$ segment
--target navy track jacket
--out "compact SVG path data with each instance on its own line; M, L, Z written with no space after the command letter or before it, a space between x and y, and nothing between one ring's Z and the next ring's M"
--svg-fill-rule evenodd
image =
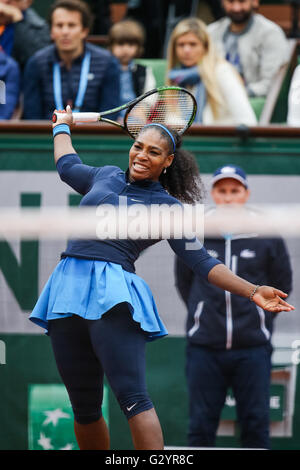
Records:
M217 349L241 348L262 345L270 342L275 314L265 311L247 298L241 297L222 290L196 275L179 259L176 259L175 268L176 286L187 307L188 311L186 326L187 337L189 342ZM255 284L275 287L289 294L292 288L292 274L290 260L285 243L281 238L262 239L254 234L237 234L226 238L206 239L204 244L209 254L223 262L237 275Z
M82 195L80 206L97 206L101 204L119 205L121 202L120 198L126 198L127 205L140 204L148 205L153 204L162 204L171 205L180 203L177 199L169 195L159 182L147 180L132 182L128 181L127 174L118 167L114 166L94 167L83 164L81 160L77 154L67 154L59 159L56 166L61 179ZM108 239L102 240L98 239L92 240L75 239L70 240L62 257L70 256L88 259L102 260L120 264L126 271L135 272L135 262L143 250L160 241L159 239L122 239L112 240ZM195 239L191 250L187 244L193 240L177 239L173 238L167 241L171 247L178 256L182 257L187 265L201 276L207 277L209 272L219 261L209 255L199 241Z
M55 108L53 70L53 64L60 61L55 47L53 44L36 52L28 61L25 68L24 77L24 119L35 120L51 119ZM119 66L117 61L109 52L104 49L86 42L85 49L91 53L91 59L88 77L88 82L82 105L80 109L81 112L98 112L111 109L120 105L120 79ZM70 101L74 104L78 92L82 63L84 54L74 60L69 71L61 63L61 76L62 98L64 108ZM117 115L108 115L109 118L114 119Z

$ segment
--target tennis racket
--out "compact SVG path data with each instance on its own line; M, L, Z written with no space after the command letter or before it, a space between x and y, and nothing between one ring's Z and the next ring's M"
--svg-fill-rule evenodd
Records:
M72 114L74 123L100 122L105 122L116 126L126 131L132 138L136 138L140 131L146 124L153 123L160 123L182 134L188 129L193 122L197 111L197 104L193 95L185 89L174 86L169 87L160 87L152 90L121 106L100 113L92 112L75 112ZM123 124L104 117L110 114L119 113L124 110L126 110L124 117ZM52 120L54 123L59 122L60 116L60 112L54 112Z

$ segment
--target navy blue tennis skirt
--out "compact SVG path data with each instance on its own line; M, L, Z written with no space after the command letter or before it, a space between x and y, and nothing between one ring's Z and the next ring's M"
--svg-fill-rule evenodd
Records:
M46 284L30 316L30 320L48 331L48 321L53 319L64 318L77 315L88 320L99 319L106 312L119 303L126 302L134 320L139 323L142 329L146 332L149 341L169 334L159 316L151 290L144 280L135 274L125 271L120 265L109 262L68 257L61 260L53 272Z

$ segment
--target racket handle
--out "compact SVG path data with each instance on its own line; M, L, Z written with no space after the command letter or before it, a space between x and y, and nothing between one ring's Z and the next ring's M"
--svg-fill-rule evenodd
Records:
M95 112L74 112L73 114L72 112L73 123L95 122L99 122L100 114ZM65 113L55 112L54 111L52 118L52 122L55 123L60 121L60 117L65 115Z
M72 112L73 122L75 123L79 122L77 123L83 122L81 123L88 122L98 122L100 119L100 114L95 112L74 112L73 114Z

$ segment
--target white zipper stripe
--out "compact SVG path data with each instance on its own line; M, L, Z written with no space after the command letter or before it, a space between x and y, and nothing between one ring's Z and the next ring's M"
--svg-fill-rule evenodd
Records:
M226 308L226 331L227 329L226 349L230 349L232 345L232 316L231 299L230 292L226 291L225 290Z
M256 305L257 310L260 317L260 325L261 329L267 340L269 340L271 335L269 331L266 327L265 322L265 314L264 310L260 307Z
M198 329L200 325L200 318L203 308L204 302L202 301L198 303L196 310L194 314L194 324L192 328L188 331L188 336L191 337Z
M233 326L232 307L232 303L231 298L232 300L231 293L227 292L228 295L226 300L227 310L227 337L226 348L230 350L232 346ZM231 258L231 269L234 274L238 273L237 272L237 265L238 257L234 254Z
M232 255L232 271L235 275L237 272L237 268L238 256L236 255Z
M226 349L230 349L232 345L232 312L231 299L231 295L229 291L225 291L226 313ZM226 237L225 244L225 265L229 268L227 269L231 269L231 239L230 237Z

